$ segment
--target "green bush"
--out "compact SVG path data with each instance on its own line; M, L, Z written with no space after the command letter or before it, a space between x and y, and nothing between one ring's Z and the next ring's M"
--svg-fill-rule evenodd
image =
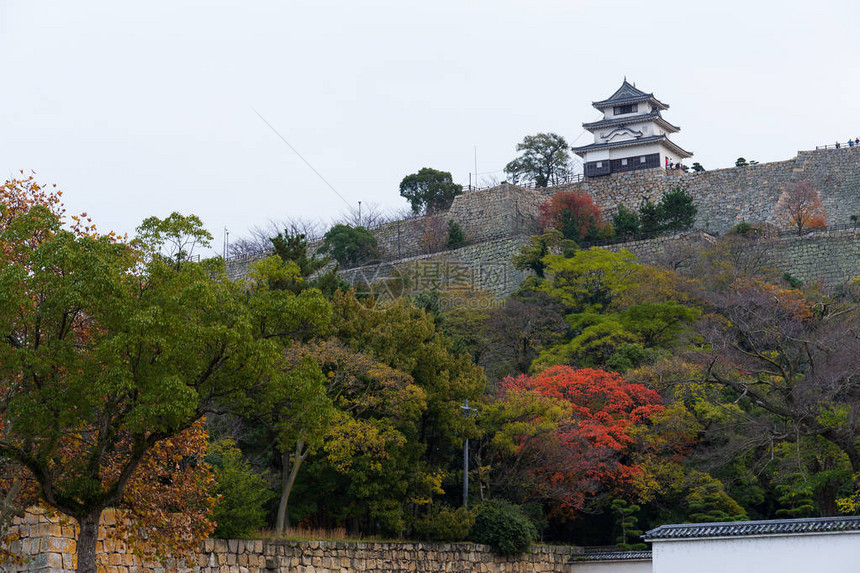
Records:
M616 213L612 215L613 224L616 234L621 236L638 234L640 231L640 219L638 214L634 211L622 205L618 205Z
M223 440L210 444L205 460L214 468L217 485L215 492L221 496L213 511L212 518L218 523L213 536L224 539L243 538L265 527L266 505L276 495L270 490L264 477L254 471L249 462L245 459L233 440Z
M343 266L350 267L358 265L378 257L379 253L375 236L363 226L353 227L343 224L337 224L324 234L320 252L329 254Z
M514 555L523 553L529 550L532 544L538 537L537 530L530 520L517 506L501 501L492 501L479 506L475 520L470 533L470 539L475 542L491 546L498 553L504 555Z
M697 212L697 208L693 202L693 198L680 187L676 187L670 191L663 194L660 203L660 208L662 217L661 226L663 230L679 231L690 229L695 222Z
M465 244L465 235L459 224L453 220L448 220L448 232L447 247L450 249L457 249Z
M443 542L449 542L462 541L468 538L471 529L475 521L475 513L465 508L461 507L455 509L445 505L434 505L429 508L428 513L419 521L415 525L416 532L427 536L434 541Z
M742 222L736 224L729 230L727 234L742 235L746 235L754 231L756 229L750 223L746 222Z

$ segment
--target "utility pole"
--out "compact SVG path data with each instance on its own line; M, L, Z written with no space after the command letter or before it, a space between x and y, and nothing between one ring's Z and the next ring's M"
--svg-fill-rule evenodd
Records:
M358 226L361 226L362 222L361 215L361 201L358 201Z
M225 239L224 237L223 253L223 257L226 262L228 252L229 232L226 226L224 227Z
M463 466L464 470L463 483L463 507L468 509L469 477L469 442L468 437L464 441L464 449ZM470 407L467 399L466 398L464 405L460 407L464 416L467 417L475 415L476 409Z

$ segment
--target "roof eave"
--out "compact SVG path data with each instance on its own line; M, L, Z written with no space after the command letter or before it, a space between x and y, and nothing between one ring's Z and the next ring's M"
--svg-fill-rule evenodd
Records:
M596 102L592 102L593 107L602 110L611 107L643 102L648 102L662 110L666 110L669 109L669 105L662 102L657 99L651 94L646 94L645 96L614 100L609 99Z

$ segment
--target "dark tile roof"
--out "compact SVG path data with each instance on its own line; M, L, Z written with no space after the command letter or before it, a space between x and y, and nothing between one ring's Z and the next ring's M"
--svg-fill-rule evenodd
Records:
M636 139L605 143L596 143L580 147L571 148L574 152L580 155L586 152L599 149L629 147L659 142L668 147L679 156L684 157L691 157L693 154L684 150L675 144L665 135L659 135L657 136L649 136Z
M622 551L602 552L578 554L574 556L573 561L609 561L632 560L650 560L652 557L652 552L648 550L646 551Z
M600 128L639 122L654 120L667 131L672 132L680 131L679 127L675 126L662 118L659 110L655 110L649 113L610 119L604 119L589 123L583 123L582 127L587 130L592 131Z
M860 516L850 516L848 517L835 517L753 521L744 521L709 523L681 524L664 525L646 532L643 538L648 541L682 539L691 539L772 535L809 534L855 531L860 532Z
M627 81L626 77L620 88L612 95L607 99L595 102L592 105L597 108L604 108L610 106L630 104L645 101L650 101L656 106L662 109L668 109L669 106L661 102L654 97L653 93L646 93L638 89Z

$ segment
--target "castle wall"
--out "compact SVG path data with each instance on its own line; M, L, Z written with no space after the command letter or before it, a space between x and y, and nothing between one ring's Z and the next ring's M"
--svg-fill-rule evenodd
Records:
M141 560L127 543L111 539L108 534L115 523L115 515L109 509L103 516L97 548L99 571L106 573L162 573L169 570L178 573L344 573L436 572L535 573L578 573L581 565L573 560L584 552L581 548L569 546L536 546L526 554L510 557L497 556L489 547L471 543L368 542L324 541L205 540L187 559L171 560L166 567L158 563ZM27 560L19 565L8 563L0 564L0 570L9 573L74 573L77 564L76 547L77 525L36 508L17 521L13 530L19 537L12 547L16 554ZM601 570L607 573L650 572L650 559L606 561ZM583 572L594 571L598 561L581 562Z
M860 147L847 147L839 149L801 151L794 160L715 170L698 173L656 169L613 174L608 176L585 179L581 184L569 186L564 189L582 189L589 193L605 213L612 214L620 203L636 211L644 198L656 202L664 192L679 186L692 196L698 208L696 228L722 234L739 222L765 222L786 226L775 208L781 194L793 183L806 179L820 193L821 201L827 212L827 225L842 225L850 223L850 215L860 215ZM559 188L544 189L546 196L555 193Z
M349 281L362 277L383 277L402 272L393 270L405 263L423 261L441 265L449 264L454 274L470 273L475 288L491 290L502 296L511 293L525 274L512 268L510 260L529 235L538 232L539 205L558 191L582 189L591 194L608 218L620 203L635 211L645 198L657 202L664 192L679 186L693 197L698 210L695 228L710 234L723 234L739 222L764 222L785 226L776 208L780 196L794 182L807 180L819 191L829 226L850 224L852 215L860 216L860 147L846 147L839 149L801 151L794 160L694 173L656 169L634 171L587 179L578 184L533 190L506 184L489 189L467 192L455 198L450 210L437 216L415 218L391 223L373 230L379 243L382 262L357 269L342 270L341 274ZM804 237L782 237L774 247L772 255L775 265L805 282L815 280L836 283L858 276L858 237L849 231L810 234ZM664 237L634 244L606 246L612 251L627 247L643 261L656 264L676 263L681 248L678 237ZM468 245L455 251L444 251L448 220L455 220L464 231ZM228 262L228 275L234 279L245 275L249 264L262 257L256 256ZM505 280L481 278L483 270L502 266ZM702 234L682 240L701 243L705 238Z

